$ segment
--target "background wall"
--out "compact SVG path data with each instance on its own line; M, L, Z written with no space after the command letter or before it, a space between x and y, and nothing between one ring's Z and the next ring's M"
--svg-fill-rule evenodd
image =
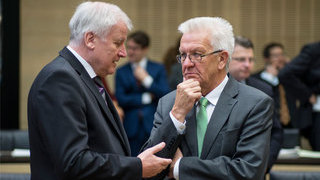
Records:
M149 57L158 61L162 61L164 54L169 47L174 45L179 34L177 32L177 26L184 21L192 17L201 16L220 16L230 21L234 28L235 35L242 35L251 39L255 46L255 52L257 59L256 66L256 70L263 67L263 61L261 57L263 46L267 43L274 41L282 43L285 47L287 55L291 58L298 54L303 44L320 40L320 0L114 0L112 1L107 1L118 5L121 9L125 11L132 20L134 26L134 30L145 30L151 37L151 47L149 53ZM59 50L68 44L69 34L68 23L77 5L84 0L57 0L53 1L47 0L20 0L21 4L21 38L20 47L21 51L20 66L20 127L27 130L27 98L30 87L35 77L44 65L57 56ZM113 76L108 76L109 83L113 89ZM118 65L125 63L125 58Z

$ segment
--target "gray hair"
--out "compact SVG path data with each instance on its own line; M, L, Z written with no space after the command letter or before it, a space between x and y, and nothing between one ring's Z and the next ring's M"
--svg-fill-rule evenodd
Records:
M100 37L103 37L110 31L111 27L119 22L125 23L129 31L132 29L132 25L131 21L127 15L117 6L113 4L102 2L84 2L79 5L76 10L69 23L70 33L71 31L70 39L70 43L78 45L82 42L83 36L86 32L92 32Z
M194 32L198 31L203 32L209 32L211 36L211 44L215 49L216 50L225 50L228 52L229 56L227 67L231 59L231 56L233 52L234 48L234 39L233 28L231 24L226 20L220 17L195 17L197 18L192 18L186 21L179 25L178 30L180 32L183 34L186 33Z

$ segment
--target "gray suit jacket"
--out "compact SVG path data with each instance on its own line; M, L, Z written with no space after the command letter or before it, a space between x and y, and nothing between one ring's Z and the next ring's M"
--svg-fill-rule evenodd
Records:
M231 76L218 101L207 128L204 140L203 149L200 158L198 157L196 125L196 106L191 110L186 117L186 128L184 136L179 134L176 129L170 118L169 113L175 101L175 91L172 92L160 99L155 117L154 124L151 135L144 148L150 147L162 141L166 142L166 147L157 154L163 157L172 157L179 146L184 156L181 160L179 168L179 176L181 180L196 179L233 179L237 180L242 179L263 179L267 166L269 151L270 136L272 123L273 106L273 102L271 98L262 92L256 89L237 82Z
M109 96L107 94L107 105L98 90L94 82L81 64L67 48L64 48L58 57L43 68L35 80L30 90L28 102L28 116L31 158L31 179L141 179L142 167L141 161L135 157L125 157L130 155L130 148L126 134L115 109Z

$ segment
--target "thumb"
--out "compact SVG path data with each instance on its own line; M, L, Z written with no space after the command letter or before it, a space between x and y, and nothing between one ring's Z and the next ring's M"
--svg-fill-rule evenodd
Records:
M165 147L165 143L163 142L160 143L150 148L151 153L154 154L160 151Z

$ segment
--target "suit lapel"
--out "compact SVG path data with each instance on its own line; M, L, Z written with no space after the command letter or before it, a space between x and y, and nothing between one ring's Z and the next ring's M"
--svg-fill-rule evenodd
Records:
M122 141L124 144L126 148L125 148L127 152L127 155L129 155L131 154L129 142L127 138L123 138L127 136L126 135L125 131L121 122L118 114L116 108L115 108L111 99L108 93L106 93L106 100L109 108L106 109L110 109L114 119L116 120L111 122L115 122L119 128L120 138L121 136ZM118 132L118 129L117 130Z
M186 124L186 131L185 135L186 143L188 146L192 156L197 156L198 152L197 138L197 134L196 129L197 128L196 121L196 106L194 105L193 109L187 114L186 119L187 123Z
M213 113L212 115L209 123L207 129L204 139L202 153L200 157L204 160L208 155L213 145L216 138L223 126L227 120L230 113L231 112L234 105L237 101L237 100L233 98L238 94L238 90L237 85L235 80L230 77L229 80L220 96Z
M65 58L78 73L80 77L83 81L84 83L90 90L95 97L99 104L100 108L102 108L107 120L111 123L116 133L119 137L125 148L128 154L129 153L130 155L130 147L128 141L125 137L126 137L126 135L120 122L118 115L113 116L115 115L112 114L117 114L114 107L112 102L108 94L109 93L106 93L106 97L109 108L107 106L103 98L99 92L94 82L90 77L83 66L82 65L70 51L66 48L59 52L61 56ZM113 113L109 110L112 109Z

